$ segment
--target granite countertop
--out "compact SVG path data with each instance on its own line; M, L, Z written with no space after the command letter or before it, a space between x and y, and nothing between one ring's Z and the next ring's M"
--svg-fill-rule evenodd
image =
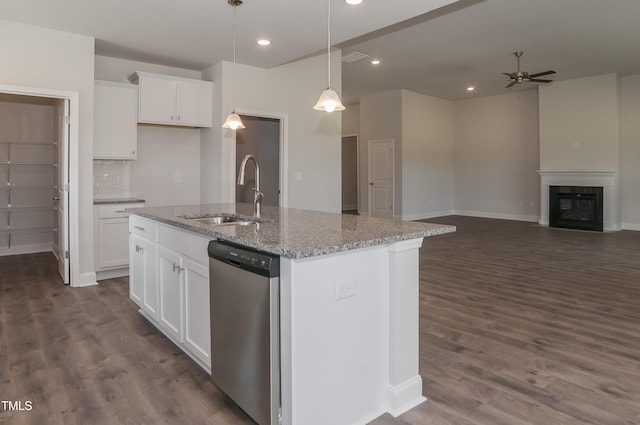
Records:
M93 204L96 205L116 204L133 203L144 203L145 201L144 199L129 197L127 198L94 198Z
M128 209L131 214L151 219L206 236L226 240L282 256L297 259L379 245L455 232L455 226L385 219L362 216L294 209L262 206L262 223L247 225L208 225L184 218L229 214L250 218L253 214L253 204L237 203L235 204L217 204L138 208Z

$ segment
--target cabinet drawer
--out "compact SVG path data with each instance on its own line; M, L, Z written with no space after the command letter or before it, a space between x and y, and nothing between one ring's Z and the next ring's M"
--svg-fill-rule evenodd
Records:
M190 257L203 265L208 264L208 258L207 247L210 239L188 233L182 230L177 230L174 228L162 225L158 225L158 244L181 254L187 257Z
M131 234L135 234L153 242L156 242L157 236L157 224L153 221L142 218L138 216L132 215L129 220L129 230Z
M122 218L130 216L125 210L128 208L135 208L144 207L144 203L123 203L119 204L99 205L99 218Z

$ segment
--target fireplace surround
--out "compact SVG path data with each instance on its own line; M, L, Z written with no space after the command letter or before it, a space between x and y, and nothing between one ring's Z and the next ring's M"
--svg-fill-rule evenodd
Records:
M553 171L539 170L541 187L540 194L540 218L539 223L545 226L549 226L549 186L578 186L603 187L603 227L604 231L616 231L621 229L619 198L619 190L618 173L614 171Z

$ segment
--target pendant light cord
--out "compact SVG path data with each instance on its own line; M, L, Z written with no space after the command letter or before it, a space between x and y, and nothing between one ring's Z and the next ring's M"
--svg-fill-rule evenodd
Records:
M233 101L233 111L235 114L236 106L237 87L236 80L236 11L237 5L234 5L233 8L233 63L234 86Z
M327 28L328 26L327 33L327 41L328 63L328 88L331 88L331 77L330 50L331 28L331 14L330 1L332 0L327 0Z

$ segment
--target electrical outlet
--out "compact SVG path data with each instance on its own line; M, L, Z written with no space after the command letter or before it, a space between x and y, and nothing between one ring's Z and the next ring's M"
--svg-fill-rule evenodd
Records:
M175 173L174 176L174 183L176 184L180 184L181 182L181 174L179 173Z
M115 185L119 185L120 183L120 176L118 175L113 175L112 178L112 184Z
M295 173L295 180L297 181L301 181L303 180L302 173L303 172L298 171L296 172Z
M339 300L350 297L355 296L356 292L356 283L355 279L349 279L341 282L336 282L335 286L336 296L336 300Z

